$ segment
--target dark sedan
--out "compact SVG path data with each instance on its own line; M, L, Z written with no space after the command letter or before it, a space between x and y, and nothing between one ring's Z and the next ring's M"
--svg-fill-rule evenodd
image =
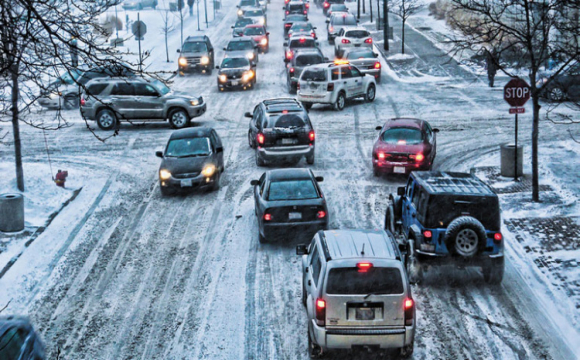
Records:
M176 130L170 137L164 152L157 151L156 156L163 159L160 166L159 173L160 188L163 195L168 195L177 190L181 189L208 188L213 191L219 189L219 182L221 174L224 170L223 146L220 138L214 129L205 127Z
M432 129L429 123L423 120L406 118L390 119L382 126L376 128L381 131L374 145L372 153L373 170L375 177L387 172L398 174L407 174L412 171L417 170L430 170L436 155L436 134L440 131L437 129Z
M294 22L306 22L308 21L308 17L307 15L299 14L289 14L291 15L287 15L283 21L284 21L284 38L287 39L288 37L287 35Z
M27 318L19 316L2 316L0 319L0 359L5 360L30 359L41 360L45 359L45 350L42 342Z
M328 210L326 202L318 183L323 181L323 177L315 177L310 169L281 169L268 171L262 175L259 180L252 180L251 183L254 187L255 213L257 217L259 241L262 243L292 234L298 233L306 238L310 238L319 230L328 230Z
M215 67L220 70L219 72L217 81L219 90L223 91L226 89L242 88L243 90L250 89L250 90L255 88L256 80L256 73L255 69L256 65L250 63L250 60L246 57L227 57L223 59L221 66Z
M564 101L568 99L574 101L580 100L580 62L577 62L564 69L562 73L554 77L552 81L548 82L549 75L543 76L540 79L537 83L537 87L542 89L542 95L552 101L557 102Z

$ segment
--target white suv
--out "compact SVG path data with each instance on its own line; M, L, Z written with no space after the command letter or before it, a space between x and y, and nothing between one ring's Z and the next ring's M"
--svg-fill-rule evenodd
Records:
M338 33L334 43L334 53L336 57L341 57L345 49L349 48L362 47L362 48L366 47L372 49L373 46L371 34L365 28L361 27L343 27Z
M297 85L297 97L304 105L308 110L314 103L327 104L331 105L337 110L343 110L347 99L362 97L368 102L374 101L376 93L376 82L373 76L363 74L355 66L347 64L330 64L326 63L306 67L303 71Z

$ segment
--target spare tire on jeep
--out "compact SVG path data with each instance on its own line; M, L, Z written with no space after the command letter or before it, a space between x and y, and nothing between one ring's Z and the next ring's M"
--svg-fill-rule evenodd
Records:
M452 221L447 228L445 236L445 243L449 252L466 258L471 257L484 250L486 245L486 232L484 227L480 221L470 216L461 216Z

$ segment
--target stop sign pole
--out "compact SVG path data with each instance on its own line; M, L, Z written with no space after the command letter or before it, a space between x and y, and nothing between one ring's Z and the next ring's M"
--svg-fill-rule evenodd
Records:
M515 115L515 128L514 175L514 181L518 181L518 114L525 112L524 104L529 100L531 91L530 90L530 86L523 80L519 78L513 78L504 86L504 99L511 107L508 112Z

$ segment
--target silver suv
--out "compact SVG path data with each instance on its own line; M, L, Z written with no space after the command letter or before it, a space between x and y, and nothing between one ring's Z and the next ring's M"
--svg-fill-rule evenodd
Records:
M402 357L409 357L413 352L416 321L415 316L415 306L402 257L395 239L388 232L375 230L329 230L317 232L310 245L297 245L296 254L302 256L302 301L306 308L308 321L308 335L309 353L312 358L324 356L331 349L354 349L358 348L375 349L399 348Z
M105 131L117 127L120 121L142 120L163 121L168 120L173 128L183 128L189 126L191 118L198 117L206 112L206 104L201 96L193 96L187 93L173 91L159 80L148 78L105 78L93 80L87 83L85 91L80 100L80 106L81 115L86 119L96 121L98 126Z

